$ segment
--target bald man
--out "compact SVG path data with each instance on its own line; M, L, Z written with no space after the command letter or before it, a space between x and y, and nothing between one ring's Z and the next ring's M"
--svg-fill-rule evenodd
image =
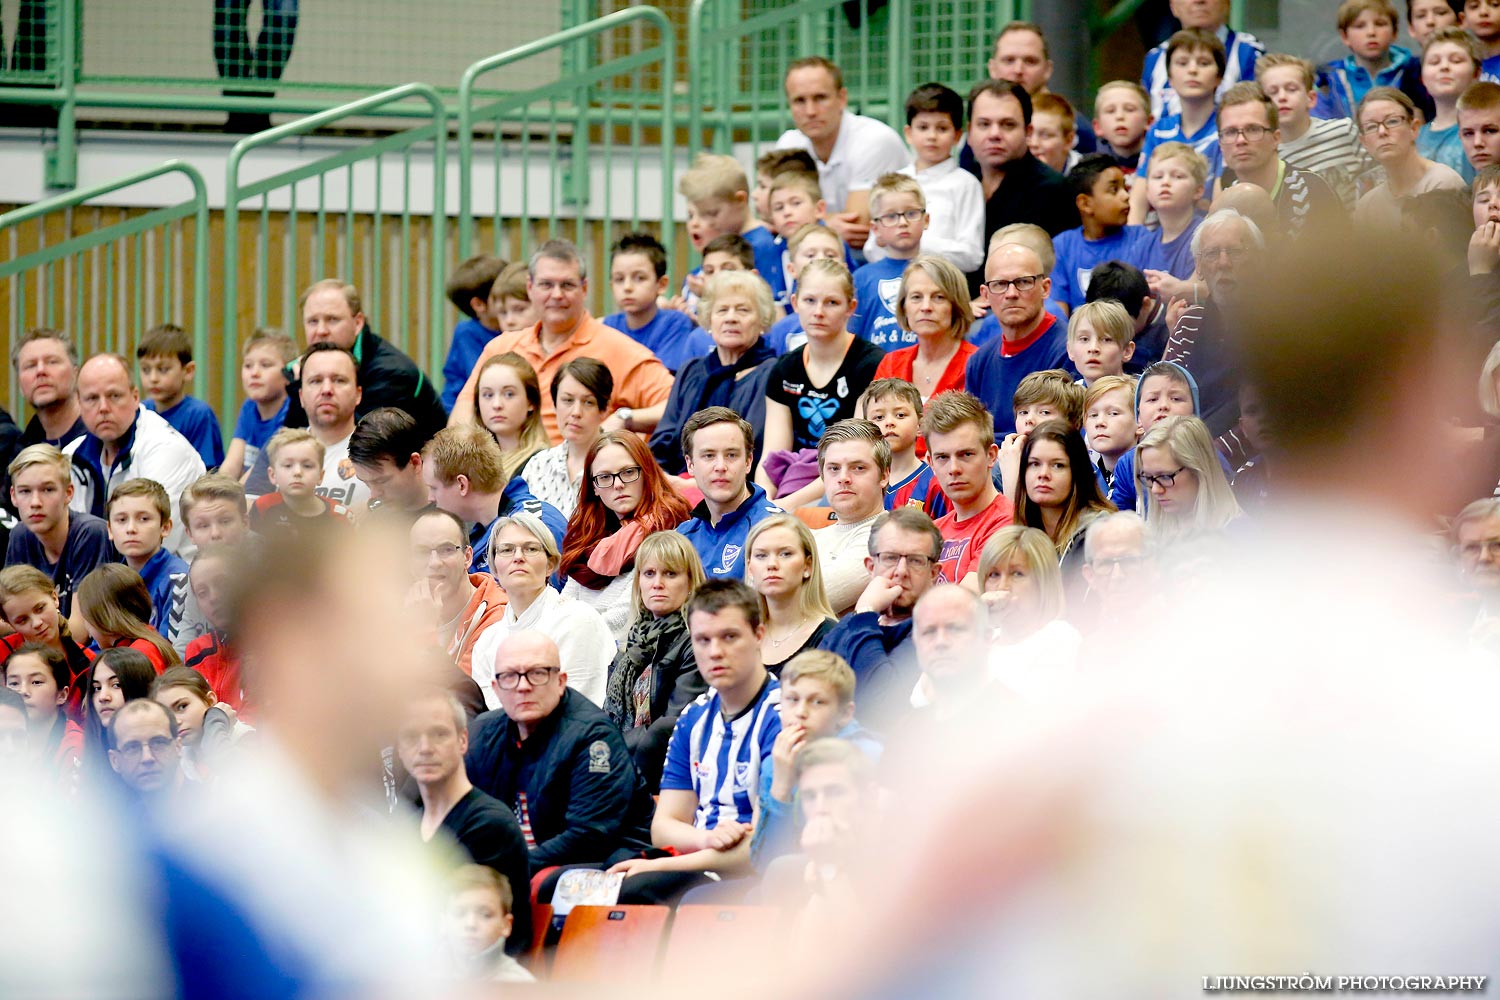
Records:
M177 503L182 492L207 470L195 447L158 414L142 406L129 362L119 354L103 353L90 358L78 369L77 392L86 434L69 443L63 452L71 457L75 491L69 507L77 511L104 517L106 500L115 486L134 478L152 479L164 487L171 503L173 526L163 544L175 553L185 544L185 519L178 516Z
M615 863L649 848L653 803L619 731L605 713L577 691L569 688L556 643L543 633L521 629L505 637L495 654L493 683L502 708L477 717L471 725L465 765L472 784L512 808L527 834L532 873L555 865Z

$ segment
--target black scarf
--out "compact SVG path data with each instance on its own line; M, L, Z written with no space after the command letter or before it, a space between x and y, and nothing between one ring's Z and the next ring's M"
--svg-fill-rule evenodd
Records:
M632 625L624 645L611 666L604 706L611 719L624 731L635 727L634 686L645 671L652 669L663 653L686 632L687 625L683 613L675 612L659 618L645 610Z

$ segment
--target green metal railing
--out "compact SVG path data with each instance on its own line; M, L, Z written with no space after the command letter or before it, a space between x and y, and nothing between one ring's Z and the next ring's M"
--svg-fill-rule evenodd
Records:
M477 244L475 211L488 215L494 227L494 252L508 259L524 258L544 222L547 236L562 236L570 219L573 238L588 260L593 259L595 236L590 220L628 219L632 229L641 226L644 207L659 198L659 207L652 211L672 259L674 150L673 127L675 33L668 18L654 6L627 8L475 63L465 71L458 91L458 258L466 258ZM563 78L496 98L479 90L480 79L503 69L520 67L556 52L562 54ZM491 175L479 170L477 154L483 142L493 148ZM647 164L660 174L654 177L642 168Z
M84 356L106 350L133 356L133 346L148 327L174 321L191 329L196 358L209 358L209 210L204 179L192 165L174 160L114 181L49 199L0 215L0 299L13 337L34 326L64 329ZM191 198L139 214L85 206L89 203L168 176L181 176L191 184ZM8 387L11 413L22 413L18 377L12 366ZM197 395L206 396L205 383L198 383ZM105 221L104 215L121 215L117 221Z
M748 142L754 151L791 125L782 84L786 66L792 59L812 54L827 56L841 67L852 110L884 120L898 129L904 124L904 100L917 84L933 81L945 83L962 92L982 77L997 27L1020 14L1025 0L985 3L980 0L892 0L888 3L852 0L694 0L689 13L688 37L690 146L728 152L734 143Z
M450 265L446 234L446 159L449 118L439 93L428 85L413 82L244 138L231 150L226 166L223 274L225 349L252 326L279 322L290 333L301 327L295 304L302 289L316 279L335 277L354 283L362 293L363 310L373 329L433 371L440 367L446 339L443 277ZM355 148L338 150L270 174L248 177L259 150L306 151L306 135L352 119L389 114L413 114L412 105L424 109L425 121ZM253 243L255 283L251 308L241 307L241 239ZM225 409L238 392L237 365L226 363L221 374ZM242 214L251 216L249 227L242 225Z

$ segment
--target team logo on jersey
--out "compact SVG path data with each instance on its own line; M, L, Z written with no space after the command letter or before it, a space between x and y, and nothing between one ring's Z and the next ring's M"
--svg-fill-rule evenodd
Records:
M345 457L339 461L336 470L340 479L347 482L355 477L355 473L354 466L351 459Z
M719 572L724 573L729 572L741 554L742 546L737 544L726 544L723 550Z
M736 790L742 790L748 788L750 777L750 763L742 761L736 762L734 772L734 786Z
M608 774L611 770L610 763L610 748L604 740L595 740L589 747L588 752L590 773Z
M846 398L849 394L849 389L846 377L840 376L836 384L836 394L841 398Z
M882 304L887 312L894 314L896 310L896 305L902 278L896 277L878 281L877 292Z

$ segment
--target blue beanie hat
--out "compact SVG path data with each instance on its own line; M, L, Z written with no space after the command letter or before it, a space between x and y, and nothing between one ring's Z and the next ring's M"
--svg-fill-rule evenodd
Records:
M1189 386L1193 405L1194 416L1199 416L1201 412L1199 386L1190 372L1183 366L1175 362L1161 361L1149 366L1142 374L1137 383L1135 395L1135 413L1138 419L1141 400L1141 392L1146 378L1155 375L1165 375L1169 373L1162 369L1169 369L1171 373Z

